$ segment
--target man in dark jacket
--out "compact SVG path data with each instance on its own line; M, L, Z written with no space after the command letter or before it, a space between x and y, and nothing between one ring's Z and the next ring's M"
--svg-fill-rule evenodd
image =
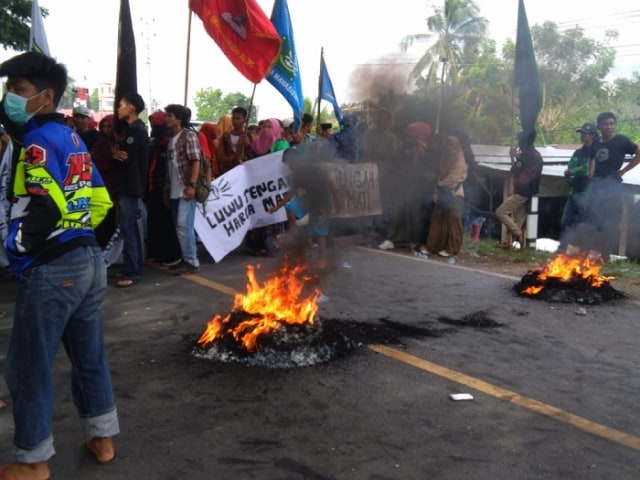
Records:
M511 171L514 187L514 193L506 198L496 210L496 215L502 224L506 226L513 238L520 242L521 247L525 247L525 232L523 228L526 217L529 200L538 193L542 172L543 160L539 152L533 147L534 138L527 138L521 133L518 137L518 148L512 148L510 154L512 166Z
M121 138L117 150L112 157L118 164L117 185L120 228L124 243L123 250L123 268L120 279L117 284L118 287L129 287L141 280L144 260L142 241L137 225L137 221L140 201L145 195L148 170L149 146L149 138L145 125L138 117L145 107L144 101L138 93L126 92L120 99L117 110L118 119L123 121L124 126L120 132Z

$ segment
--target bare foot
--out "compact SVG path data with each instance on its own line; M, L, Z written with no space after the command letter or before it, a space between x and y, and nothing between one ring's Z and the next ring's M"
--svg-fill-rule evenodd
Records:
M0 467L0 480L48 480L50 475L49 467L47 461L30 464L22 463L13 463Z
M87 449L95 455L96 460L100 463L108 463L114 460L116 456L114 443L112 437L99 438L101 437L94 437L84 442Z

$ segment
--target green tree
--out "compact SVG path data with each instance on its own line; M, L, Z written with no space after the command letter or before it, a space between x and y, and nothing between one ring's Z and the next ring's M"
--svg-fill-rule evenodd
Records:
M538 122L546 143L562 143L575 141L575 125L579 125L590 119L594 119L598 112L608 101L606 77L615 63L615 49L609 45L619 36L615 30L605 31L604 40L600 42L585 36L583 28L577 27L561 32L555 23L547 21L540 26L535 24L531 29L539 70L543 93L543 107L539 115ZM568 122L574 128L563 128Z
M17 51L24 51L28 50L31 19L32 0L4 0L2 8L0 8L0 46ZM40 8L44 18L48 15L48 10Z
M196 118L200 120L216 122L223 114L229 114L234 107L239 106L249 109L250 98L239 92L231 93L224 95L221 89L214 89L209 87L197 91L195 95L194 100L196 107ZM256 107L252 108L250 121L255 121L255 115Z
M418 61L411 73L412 78L420 78L427 69L426 80L431 84L437 83L439 77L441 82L446 78L452 86L457 80L459 72L463 68L465 59L474 53L486 34L487 20L479 15L479 8L473 0L444 0L444 7L435 7L433 15L427 18L427 33L410 34L404 37L401 42L402 49L406 51L414 42L429 42L430 46ZM437 68L442 63L442 69Z
M479 46L486 34L487 20L479 15L479 8L473 0L444 0L444 7L435 7L433 15L427 18L427 33L420 33L405 36L401 42L401 47L405 52L414 42L430 42L430 46L418 61L411 73L411 77L415 79L420 78L425 70L427 71L424 84L429 88L439 84L439 101L434 131L439 132L440 119L447 116L448 105L457 97L458 93L456 89L457 82L465 64L472 63L477 55Z
M618 132L628 136L636 142L640 141L640 73L634 72L631 78L621 78L614 81L609 97L610 105L607 109L614 112L618 118L616 129Z
M509 143L513 128L510 119L510 115L513 73L498 55L495 40L485 40L480 47L480 52L475 61L466 67L460 81L459 89L461 94L452 101L451 111L447 119L447 124L462 125L473 142L500 144Z

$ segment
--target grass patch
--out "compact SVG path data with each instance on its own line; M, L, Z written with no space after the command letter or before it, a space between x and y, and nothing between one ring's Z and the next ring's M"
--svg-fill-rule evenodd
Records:
M467 255L471 255L503 262L519 263L528 264L533 262L543 266L550 261L555 255L555 253L536 250L532 248L517 249L513 248L509 249L501 248L497 240L484 238L477 241L472 241L469 236L465 235L463 246L463 251ZM640 263L635 260L625 260L623 261L606 262L599 274L605 276L612 276L618 279L623 279L634 285L640 285Z
M520 249L510 248L501 248L497 240L485 238L473 242L466 234L463 243L463 251L482 257L499 259L501 261L516 263L529 263L533 262L543 264L547 263L556 254L529 248Z
M634 285L640 285L640 264L634 261L625 260L625 261L606 262L600 273L605 276L612 276L618 279L623 279Z

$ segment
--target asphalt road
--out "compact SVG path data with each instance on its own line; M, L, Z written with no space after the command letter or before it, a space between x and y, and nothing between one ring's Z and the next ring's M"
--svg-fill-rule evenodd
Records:
M85 451L69 392L69 364L62 350L55 364L56 411L53 430L58 454L51 461L53 479L379 479L640 479L640 420L637 403L640 391L640 322L637 317L638 302L632 298L595 306L547 303L516 296L511 288L518 279L352 246L337 253L336 266L323 280L322 289L330 300L320 305L319 320L358 347L346 354L310 367L273 368L194 357L192 347L213 314L230 311L233 290L245 290L245 263L257 260L237 252L218 264L206 263L198 275L178 278L150 265L141 284L129 289L110 288L105 305L105 332L122 429L117 441L118 459L108 466L98 466ZM11 321L15 283L2 279L0 287L0 367L4 362ZM11 461L11 404L4 382L0 382L0 397L8 406L0 410L0 465ZM261 275L274 267L276 259L262 259ZM468 392L474 399L454 402L449 396Z

